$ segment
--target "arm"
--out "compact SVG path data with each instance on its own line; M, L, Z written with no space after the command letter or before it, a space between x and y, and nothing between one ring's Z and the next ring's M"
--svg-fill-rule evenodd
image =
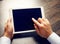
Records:
M51 44L60 44L60 40L59 36L55 33L54 33L48 20L47 19L39 18L37 19L39 20L35 20L33 17L32 19L34 23L34 26L36 30L36 31L38 34L40 36L47 39Z
M57 34L53 32L47 39L51 44L60 44L60 38Z
M11 23L11 19L9 19L5 25L4 32L3 36L0 38L1 42L1 44L10 44L11 42L11 40L13 36L13 29Z
M4 36L0 38L1 42L1 44L10 44L11 42L10 38L9 38L5 36Z

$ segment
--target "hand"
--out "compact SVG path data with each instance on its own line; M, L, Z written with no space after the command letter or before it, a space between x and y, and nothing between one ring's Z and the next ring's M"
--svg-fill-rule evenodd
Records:
M32 20L34 22L34 26L37 32L40 36L44 38L48 38L51 34L53 32L50 24L48 20L47 19L39 18L37 19L39 20L35 20L33 17Z
M13 20L9 19L6 24L4 30L5 28L4 32L4 36L8 37L8 38L12 39L13 35L13 32L12 21Z

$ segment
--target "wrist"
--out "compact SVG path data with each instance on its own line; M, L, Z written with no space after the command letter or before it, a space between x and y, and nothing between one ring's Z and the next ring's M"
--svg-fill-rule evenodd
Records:
M13 38L9 35L11 34L6 33L5 32L3 36L7 37L7 38L11 39Z
M45 38L48 38L53 32L54 31L49 31L51 32L47 33L47 37Z

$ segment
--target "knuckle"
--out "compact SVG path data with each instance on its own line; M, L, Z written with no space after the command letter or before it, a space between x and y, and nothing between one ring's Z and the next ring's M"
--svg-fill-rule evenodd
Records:
M45 25L41 25L40 28L43 28L44 26Z

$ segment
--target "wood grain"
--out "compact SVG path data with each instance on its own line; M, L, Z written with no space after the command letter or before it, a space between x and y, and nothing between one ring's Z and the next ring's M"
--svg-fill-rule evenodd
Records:
M39 4L44 7L44 10L46 18L50 21L53 31L60 35L60 0L40 0L40 2L43 2Z

